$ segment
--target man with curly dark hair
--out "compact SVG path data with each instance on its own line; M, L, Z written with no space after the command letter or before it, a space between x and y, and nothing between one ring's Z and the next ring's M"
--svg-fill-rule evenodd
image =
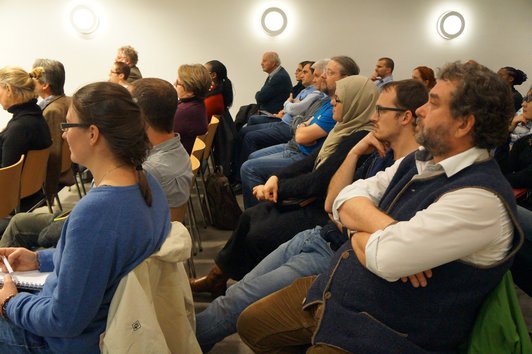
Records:
M515 199L496 162L491 158L488 150L500 144L507 137L507 124L512 115L512 98L509 87L493 72L478 64L450 63L443 68L436 85L429 94L429 101L417 110L416 139L423 147L372 178L357 181L342 190L333 203L333 216L352 238L336 251L328 271L316 277L301 278L288 287L253 304L241 314L237 326L242 339L256 352L289 352L295 347L313 346L308 352L404 353L453 352L467 338L484 298L498 285L523 241L523 235L517 223Z

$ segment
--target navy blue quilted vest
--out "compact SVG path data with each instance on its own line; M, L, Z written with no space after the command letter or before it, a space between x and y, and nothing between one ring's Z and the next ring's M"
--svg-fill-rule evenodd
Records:
M427 352L452 353L469 333L483 299L499 282L510 265L514 252L510 253L506 258L489 267L479 267L459 261L455 261L435 268L426 288L413 288L410 283L389 282L373 274L359 263L350 243L346 242L336 253L327 274L321 274L314 283L308 293L305 306L324 302L323 314L313 338L313 343L327 343L354 353L422 353ZM484 188L498 195L509 212L515 226L516 205L511 188L501 173L497 164L492 160L474 164L448 178L444 173L428 178L411 178L418 173L415 164L415 152L405 158L384 194L379 207L396 220L403 221L411 219L415 213L428 207L444 194L457 189L472 187ZM519 247L520 233L515 232L513 250Z

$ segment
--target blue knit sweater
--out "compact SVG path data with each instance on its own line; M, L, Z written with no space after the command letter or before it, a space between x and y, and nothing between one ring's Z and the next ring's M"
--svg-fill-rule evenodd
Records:
M145 203L138 186L117 187L103 186L93 189L76 205L64 226L57 248L38 252L41 271L53 271L39 294L20 293L7 303L7 317L16 325L44 338L53 351L63 353L99 353L99 335L105 330L107 315L112 298L122 277L128 273L146 258L159 249L170 229L169 212L166 199L160 187L153 177L148 176L154 202L150 208Z

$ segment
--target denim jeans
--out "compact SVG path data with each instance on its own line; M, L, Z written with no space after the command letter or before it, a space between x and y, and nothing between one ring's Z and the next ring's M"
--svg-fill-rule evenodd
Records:
M53 354L53 351L48 346L44 338L33 334L20 327L15 326L14 324L6 320L0 319L0 353L19 354L27 353L44 354Z
M259 124L275 122L279 122L282 120L279 118L273 117L266 115L253 115L249 117L247 124L247 126L255 125Z
M328 267L333 253L328 244L320 235L321 226L303 231L295 235L293 239L281 245L263 260L240 281L231 286L227 291L225 296L218 297L202 312L196 316L196 336L204 352L229 335L236 332L236 325L239 315L247 306L268 295L291 284L295 280L302 277L319 274L325 271Z
M247 160L251 153L267 147L288 142L292 137L289 125L279 121L279 122L248 125L242 128L239 132L239 139L235 146L235 150L233 164L233 168L234 174L233 179L236 181L241 181L240 176L240 169L243 163Z
M240 172L241 177L244 208L248 208L257 204L258 202L252 193L253 187L259 185L264 184L271 175L285 167L289 166L294 162L303 159L306 155L299 151L294 151L287 148L287 144L279 144L255 152L250 155L248 160L242 166Z

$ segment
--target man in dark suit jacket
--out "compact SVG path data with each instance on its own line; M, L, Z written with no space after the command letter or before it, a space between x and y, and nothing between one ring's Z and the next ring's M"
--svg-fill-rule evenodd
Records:
M262 88L256 93L255 98L260 110L266 111L272 113L276 113L283 108L283 104L290 94L292 89L292 85L289 74L287 72L281 65L280 59L278 54L274 52L267 52L263 54L261 64L262 70L268 74L268 77Z
M52 139L52 144L47 168L46 187L46 193L48 198L53 198L58 189L59 178L61 171L62 143L63 145L62 132L60 129L60 123L65 122L68 109L70 105L71 99L64 94L65 72L63 64L59 61L48 59L38 59L34 62L33 67L43 67L44 71L43 76L38 80L36 80L36 92L43 100L39 102L44 117L49 127Z

